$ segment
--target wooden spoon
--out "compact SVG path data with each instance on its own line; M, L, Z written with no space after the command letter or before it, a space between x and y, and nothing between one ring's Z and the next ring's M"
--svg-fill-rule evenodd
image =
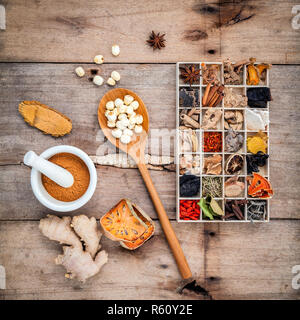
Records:
M129 89L117 88L106 93L101 100L98 109L98 119L100 126L108 140L114 145L131 156L135 160L149 192L157 212L161 225L174 256L183 279L187 279L192 277L192 274L176 235L172 227L162 203L153 183L145 163L145 158L144 154L147 138L148 137L149 123L148 113L145 105L140 97ZM139 107L137 110L137 114L141 114L144 120L142 124L143 132L138 135L134 135L132 141L127 145L120 142L120 140L113 137L111 133L112 129L107 126L107 120L105 116L106 104L109 101L113 101L118 98L123 99L125 95L131 95L135 100L139 102Z

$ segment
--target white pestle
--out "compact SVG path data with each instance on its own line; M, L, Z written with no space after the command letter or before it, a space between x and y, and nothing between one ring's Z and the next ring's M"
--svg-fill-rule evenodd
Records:
M42 173L50 179L57 183L59 185L65 188L71 187L73 185L74 181L73 175L70 172L63 168L39 156L33 151L29 151L25 154L24 159L24 164L30 166L38 171Z

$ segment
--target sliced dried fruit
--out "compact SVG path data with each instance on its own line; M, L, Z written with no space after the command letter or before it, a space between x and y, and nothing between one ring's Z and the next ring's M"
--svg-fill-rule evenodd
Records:
M139 238L145 233L148 228L147 224L138 216L136 212L133 208L130 200L126 199L122 199L120 202L101 218L100 223L104 231L104 234L109 238L114 241L135 241Z
M243 169L244 161L243 156L242 156L238 154L234 154L229 157L228 158L226 162L225 171L226 174L233 175L239 174L242 170Z
M267 179L260 175L256 173L253 173L253 178L249 178L247 179L251 182L248 188L248 194L253 197L260 198L271 198L273 195L273 190L270 183Z
M139 207L136 204L132 203L132 206L138 217L146 224L148 228L147 229L137 240L130 242L128 242L120 241L121 246L122 246L127 249L131 250L135 250L136 249L142 245L148 240L149 240L154 233L155 229L155 227L154 223L150 217Z
M24 101L19 104L19 111L20 113L28 124L40 130L45 134L49 134L55 137L63 136L71 132L72 128L72 123L70 119L63 114L54 109L47 106L37 101Z

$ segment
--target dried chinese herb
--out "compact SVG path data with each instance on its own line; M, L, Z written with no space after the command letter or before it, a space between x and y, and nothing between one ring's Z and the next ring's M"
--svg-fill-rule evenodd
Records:
M265 166L269 155L264 153L261 151L258 152L258 153L246 156L247 168L247 174L251 174L254 172L259 172L259 167L261 167Z
M262 87L260 88L251 88L247 89L248 104L250 107L257 108L266 108L267 106L267 102L272 100L270 89L271 88L266 87Z
M183 197L190 197L194 196L198 194L200 189L200 178L194 175L184 175L180 177L180 196Z

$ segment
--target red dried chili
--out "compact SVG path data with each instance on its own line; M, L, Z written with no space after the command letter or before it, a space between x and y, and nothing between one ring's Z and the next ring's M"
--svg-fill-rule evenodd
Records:
M204 132L204 152L222 152L222 133L220 132Z
M200 208L197 202L199 201L197 200L180 200L180 219L183 220L199 220L200 216Z

